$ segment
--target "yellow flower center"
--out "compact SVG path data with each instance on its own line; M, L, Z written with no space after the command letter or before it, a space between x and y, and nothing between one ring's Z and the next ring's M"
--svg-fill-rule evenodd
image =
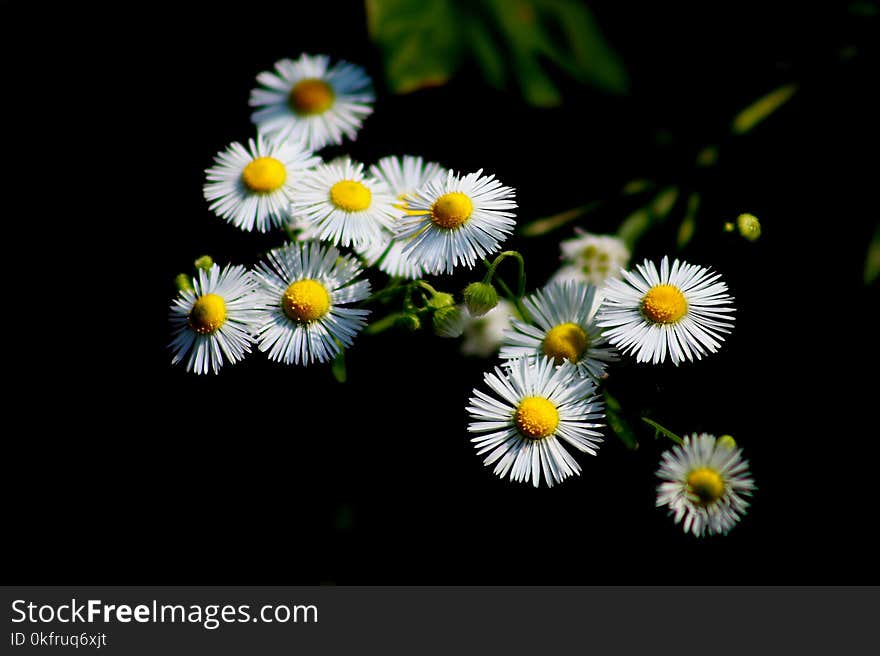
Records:
M582 250L581 254L582 258L587 259L591 259L595 257L598 251L597 247L593 244L589 244Z
M723 493L724 489L724 483L720 475L716 470L706 467L701 467L691 471L688 475L687 482L689 492L696 496L700 505L707 506L717 501Z
M643 314L649 321L659 324L666 324L678 322L687 312L687 303L681 291L673 285L661 284L651 288L644 297L641 304Z
M543 351L545 355L553 357L557 366L565 360L575 363L579 361L587 349L589 341L586 333L582 327L574 323L563 323L552 328L547 334L543 342Z
M282 307L286 315L292 320L303 323L315 321L326 315L330 307L330 295L326 288L316 280L304 279L292 283L285 292L282 298Z
M334 101L334 93L332 87L324 80L313 78L305 78L296 83L290 91L288 101L291 108L296 114L309 115L321 114L331 107Z
M433 204L431 208L431 219L433 223L439 227L447 229L454 229L459 227L465 223L470 217L473 211L473 204L470 198L466 194L459 192L449 192L439 197Z
M272 192L280 188L286 180L287 174L285 167L279 160L271 157L259 157L247 164L242 173L242 181L252 192L264 193Z
M524 398L517 408L514 418L515 423L522 435L529 439L536 440L542 439L553 434L559 423L559 414L555 406L548 399L533 396Z
M340 209L351 212L362 211L366 209L370 206L372 197L371 192L365 185L358 181L344 180L334 184L330 190L330 198L334 205Z
M213 334L222 326L226 319L226 307L224 299L220 296L215 294L207 294L199 297L193 305L188 316L188 322L191 329L198 334L203 335Z

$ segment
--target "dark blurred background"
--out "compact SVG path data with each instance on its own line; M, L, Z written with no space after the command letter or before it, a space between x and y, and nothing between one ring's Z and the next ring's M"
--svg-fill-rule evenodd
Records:
M3 6L10 103L22 112L11 132L45 139L36 156L53 174L19 218L35 232L6 248L26 256L46 293L27 291L25 310L9 311L18 337L7 401L20 420L8 424L6 517L9 576L17 582L194 584L429 583L746 584L877 583L875 478L876 458L877 287L863 284L864 257L877 221L877 19L869 3L750 2L689 4L589 2L597 24L629 74L629 94L612 94L557 75L561 106L531 107L516 88L492 89L467 61L447 84L397 96L385 88L381 53L368 35L364 6L359 2L261 5L118 5L46 9ZM679 256L720 270L737 300L737 326L720 354L679 368L620 365L609 381L640 439L634 452L610 434L597 457L579 456L584 474L550 490L517 485L492 476L467 440L465 402L493 361L465 359L457 342L422 333L360 337L348 357L349 382L336 384L327 367L282 367L255 355L215 377L195 377L169 365L167 312L176 276L201 254L249 265L283 238L239 232L211 214L201 195L204 169L227 143L252 136L247 99L257 73L301 52L325 53L363 65L376 81L378 100L357 141L322 153L327 159L343 151L368 164L387 154L419 154L460 171L484 168L516 188L522 222L613 195L631 178L700 186L702 202L697 231ZM664 443L637 419L644 413L677 432L731 433L743 445L759 487L748 515L728 537L696 540L654 507L655 471ZM747 135L732 139L727 128L735 113L771 89L790 82L800 85L793 99ZM572 236L573 224L539 238L508 241L526 255L530 290L543 284L558 265L558 240ZM577 224L593 232L613 232L633 207L620 200ZM674 224L647 234L637 247L636 258L676 253ZM759 216L765 233L755 244L720 229L743 211ZM706 144L720 144L718 165L694 173L693 158ZM478 275L464 273L440 283L453 292ZM40 90L43 98L21 90L25 82Z

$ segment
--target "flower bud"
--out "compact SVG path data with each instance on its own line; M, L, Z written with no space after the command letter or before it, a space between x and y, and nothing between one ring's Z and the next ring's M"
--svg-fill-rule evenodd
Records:
M439 309L454 305L454 299L451 293L437 292L427 301L427 306L435 309Z
M175 284L178 291L194 291L194 286L193 288L191 277L184 273L179 273L175 278Z
M491 284L480 282L475 282L468 285L463 292L464 300L471 315L475 317L482 316L497 306L499 300L497 292Z
M434 313L432 321L435 334L441 337L455 338L460 336L463 332L465 321L465 316L461 309L455 305L451 305L440 309Z
M736 221L738 230L741 236L750 241L755 241L761 236L761 225L759 221L754 215L748 214L740 214Z
M214 263L212 258L208 255L204 255L195 260L194 265L197 269L201 269L207 271L211 269Z
M395 326L410 331L416 331L421 327L421 323L419 317L413 314L401 314L395 321Z

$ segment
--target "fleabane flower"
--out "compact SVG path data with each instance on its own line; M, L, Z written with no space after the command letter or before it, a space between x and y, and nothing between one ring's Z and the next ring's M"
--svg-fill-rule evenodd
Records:
M589 376L597 381L603 374L608 362L616 360L618 356L608 344L594 320L597 303L595 286L578 281L569 280L562 282L553 282L524 299L523 303L532 321L511 319L511 328L504 332L500 356L505 359L550 356L558 366L565 362L572 363L581 376Z
M384 182L363 174L363 165L344 157L319 166L300 176L291 191L291 212L306 228L311 237L337 245L357 247L384 239L384 231L390 228L396 216L395 199Z
M716 534L725 534L732 529L745 513L749 505L745 497L750 496L755 488L754 482L750 475L748 461L742 458L742 452L731 438L716 439L713 435L703 433L684 437L684 445L677 445L663 453L657 475L662 481L657 490L657 507L667 506L676 523L682 522L683 530L699 537Z
M623 280L609 279L603 289L604 300L598 312L597 322L612 345L624 352L634 354L637 361L659 363L665 361L667 353L675 365L685 360L701 359L708 352L717 352L724 338L723 334L731 332L734 321L732 299L719 276L708 269L675 260L670 268L668 257L663 257L659 271L652 262L646 260L633 271L623 271Z
M474 317L468 313L463 330L463 340L461 346L461 354L480 357L489 357L497 352L502 341L504 332L510 325L511 317L515 316L515 309L512 303L501 297L497 305L482 316Z
M477 260L498 250L501 242L511 234L515 225L515 192L512 188L504 186L493 176L483 176L481 171L461 176L450 171L445 178L436 178L429 181L407 199L407 212L397 220L396 237L407 241L404 252L414 258L431 274L451 273L456 265L464 265L471 269Z
M284 225L290 218L290 193L293 183L302 172L320 163L320 159L299 142L291 142L280 145L269 143L259 134L256 140L249 140L247 148L237 142L230 144L226 149L215 156L215 165L206 170L206 182L203 188L203 193L213 212L233 225L246 231L256 230L263 232Z
M620 276L621 270L627 266L631 253L619 237L607 235L596 235L577 229L577 237L560 242L562 266L552 278L557 281L576 280L593 284L600 288L608 278Z
M304 53L298 60L283 59L275 63L274 72L262 72L256 77L260 88L252 90L249 105L258 109L251 116L259 131L275 142L304 141L311 150L318 150L327 145L342 143L344 136L354 140L363 120L371 114L374 97L371 80L361 67L342 61L331 66L329 57L323 55L313 56Z
M422 157L411 156L407 155L400 158L393 156L384 157L368 169L370 176L385 183L395 197L395 217L408 212L407 199L427 182L438 177L444 177L448 171L436 163L424 161ZM394 238L393 229L385 229L380 238L362 245L356 250L371 267L377 263L380 270L392 276L410 279L421 278L426 272L411 254L404 252L405 242Z
M341 350L351 345L355 336L364 326L368 310L344 307L348 304L365 299L371 293L368 280L355 280L362 270L355 258L340 255L337 249L313 241L292 243L270 251L265 262L260 262L255 271L260 286L259 293L265 310L258 329L259 349L267 353L270 359L288 364L308 365L313 362L325 362L336 356Z
M170 315L173 337L170 346L173 352L172 363L186 361L186 370L197 374L218 373L224 362L234 363L241 360L251 349L253 332L259 317L260 301L256 292L257 282L243 266L228 266L222 269L215 264L208 270L199 270L197 277L192 281L193 290L181 290L172 305Z
M484 461L487 466L495 463L494 473L502 478L509 476L511 481L530 482L537 488L542 478L548 487L580 473L580 466L564 447L565 442L579 451L595 455L602 439L598 422L603 418L602 405L594 396L595 386L591 378L580 378L572 365L557 367L551 358L523 358L514 362L506 371L498 367L484 375L484 383L495 393L492 395L475 388L467 410L472 420L467 430L478 435L472 439L479 455L488 454Z

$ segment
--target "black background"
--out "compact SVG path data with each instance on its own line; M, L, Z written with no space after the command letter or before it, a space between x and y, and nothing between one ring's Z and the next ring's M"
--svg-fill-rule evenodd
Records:
M275 5L127 5L55 8L3 6L10 136L32 160L9 158L14 180L39 187L9 201L10 240L9 374L5 520L11 577L21 583L307 584L318 583L877 583L873 526L876 522L876 291L861 284L865 250L877 218L877 20L847 13L845 3L737 3L694 6L591 4L609 40L621 53L632 77L633 94L615 98L568 83L562 109L528 109L514 92L489 91L469 68L447 86L395 97L383 87L379 54L368 40L361 3L325 3L306 10L298 2ZM511 484L485 470L468 441L464 405L489 363L458 356L458 344L423 333L361 337L349 356L349 383L338 385L325 368L285 368L256 355L214 377L195 377L169 365L167 316L175 276L202 253L249 265L282 237L241 233L210 214L201 195L204 169L228 142L252 136L247 97L257 73L301 52L326 53L364 65L377 82L378 100L356 142L322 152L326 159L343 151L368 164L387 154L420 154L458 170L487 169L515 188L523 221L609 195L635 176L677 181L701 144L723 140L719 165L700 182L705 199L697 236L682 256L721 271L737 300L737 327L719 355L677 368L621 365L608 383L635 422L643 411L677 432L732 433L744 447L759 488L748 516L728 537L700 541L686 535L654 506L654 470L663 447L640 425L640 450L630 453L612 435L595 458L580 457L583 475L549 491ZM732 114L758 96L791 79L801 84L795 99L750 135L731 142L723 137ZM508 241L526 254L530 288L542 284L557 266L557 242L568 229L541 239ZM765 235L755 244L721 232L721 224L746 210L761 217ZM642 242L636 256L658 258L673 248L674 234L661 231ZM625 206L582 224L595 232L612 231L628 211ZM856 43L857 56L841 62L839 49ZM470 279L464 273L444 287L454 292ZM672 145L658 145L660 132L672 136Z

